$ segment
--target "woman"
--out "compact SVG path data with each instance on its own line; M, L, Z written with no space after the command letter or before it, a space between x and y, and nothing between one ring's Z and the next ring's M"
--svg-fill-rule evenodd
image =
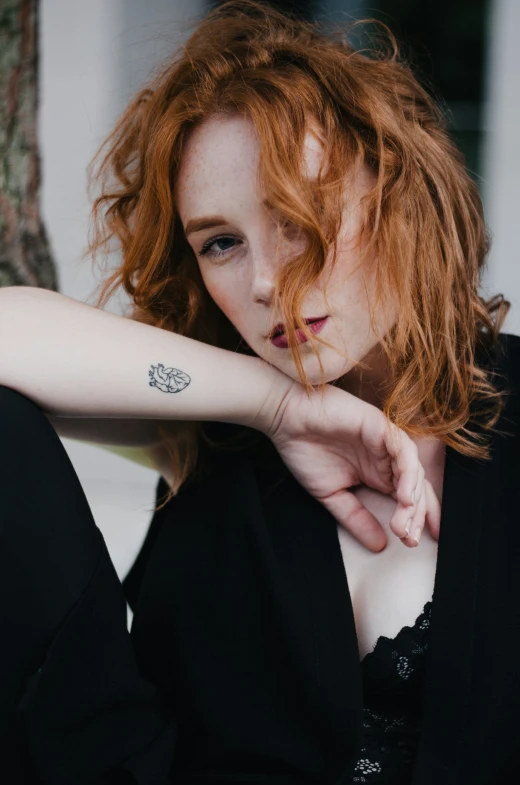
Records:
M520 769L516 758L520 691L514 647L497 638L507 625L509 643L520 631L517 603L520 543L512 514L518 504L519 338L499 333L509 305L500 295L486 303L477 292L487 249L481 202L433 104L395 52L355 53L348 44L254 2L230 2L202 21L181 52L129 106L112 134L99 172L103 186L93 214L106 207L91 246L94 253L115 236L122 248L121 267L106 281L99 303L119 284L134 298L132 321L45 291L16 288L0 292L1 349L3 548L4 595L16 598L4 611L3 714L5 756L23 781L53 783L406 783L508 783ZM109 444L144 445L161 471L156 510L145 541L122 589L73 469L49 420L59 433ZM125 597L135 611L131 637L126 633Z

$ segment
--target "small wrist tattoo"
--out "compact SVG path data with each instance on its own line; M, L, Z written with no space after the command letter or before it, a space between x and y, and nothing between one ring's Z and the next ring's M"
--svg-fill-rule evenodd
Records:
M187 387L191 380L190 376L178 369L171 367L166 369L161 363L156 366L152 365L149 374L150 380L149 385L167 393L178 393Z

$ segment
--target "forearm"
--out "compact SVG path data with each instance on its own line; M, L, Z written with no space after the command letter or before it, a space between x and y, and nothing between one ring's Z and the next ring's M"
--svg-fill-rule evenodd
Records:
M110 313L51 291L29 287L0 288L0 384L16 389L39 405L46 413L57 416L166 420L214 420L258 427L293 383L288 377L262 360L210 346L204 343ZM161 390L165 370L172 368L183 372L165 385L169 391Z

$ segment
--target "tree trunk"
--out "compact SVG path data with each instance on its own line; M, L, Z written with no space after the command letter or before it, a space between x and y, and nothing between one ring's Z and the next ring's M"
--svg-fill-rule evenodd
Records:
M40 164L37 135L38 83L38 0L0 0L0 286L26 285L58 290L57 275L48 240L39 212Z

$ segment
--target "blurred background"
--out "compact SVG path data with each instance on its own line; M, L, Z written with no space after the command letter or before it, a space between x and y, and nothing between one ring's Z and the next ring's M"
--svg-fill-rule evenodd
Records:
M99 279L89 263L81 258L85 250L90 206L86 188L86 166L132 95L171 52L176 49L215 2L199 0L0 0L0 151L4 157L0 186L4 215L0 215L0 285L29 284L55 288L69 297L93 303ZM466 156L467 165L482 193L493 245L482 287L485 296L502 291L513 305L503 330L520 335L520 273L516 240L520 151L517 139L520 126L520 0L273 0L272 5L312 18L320 18L339 24L366 17L382 19L394 31L424 84L445 104L452 133ZM111 450L68 439L63 439L121 578L130 567L150 521L158 473ZM27 167L36 166L39 147L41 171L40 184L28 198L43 220L34 226L36 251L28 258L6 246L6 204L18 198ZM25 122L26 138L5 145L17 111ZM122 314L128 304L122 296L113 298L106 309ZM13 82L16 78L18 104L13 103Z

